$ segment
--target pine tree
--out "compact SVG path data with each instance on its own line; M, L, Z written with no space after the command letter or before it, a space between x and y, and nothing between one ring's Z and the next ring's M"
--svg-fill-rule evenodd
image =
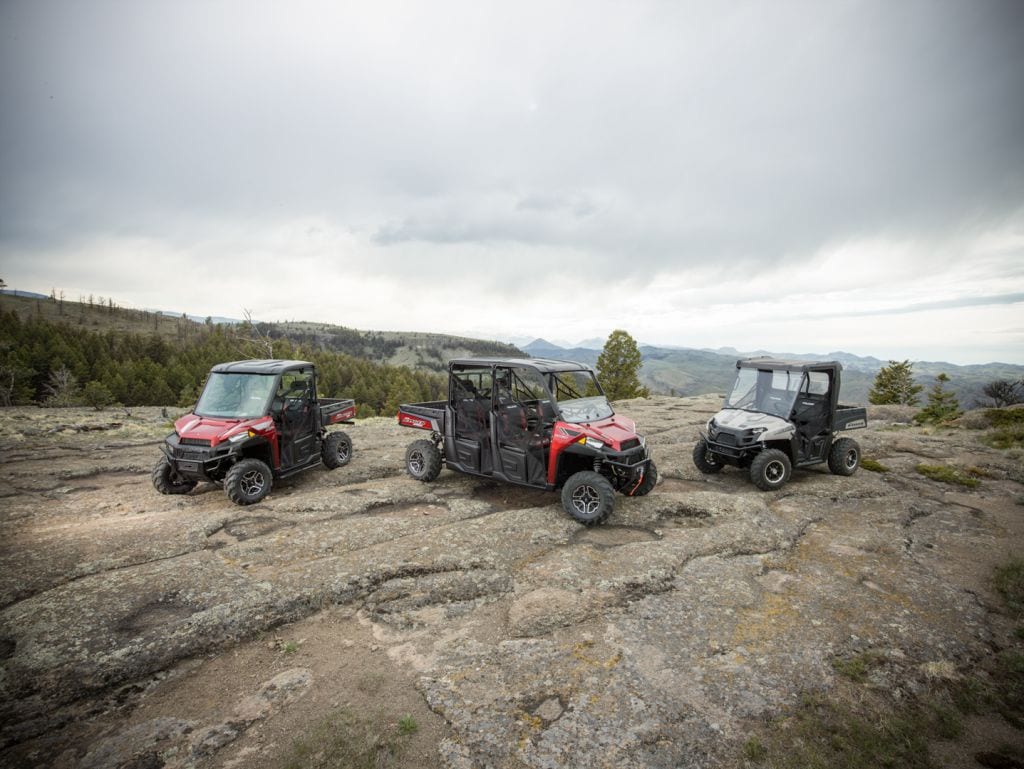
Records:
M634 339L625 330L615 330L609 336L599 357L596 365L598 377L607 397L611 400L616 400L649 396L649 391L641 385L638 375L641 365L641 354Z
M963 414L955 394L944 387L945 383L951 380L945 373L941 373L936 376L936 381L929 393L927 406L915 415L915 421L939 424L950 422Z
M90 381L84 387L82 393L82 399L86 405L92 406L95 410L100 411L105 407L111 405L115 402L115 398L108 388L102 382L96 381Z
M911 405L917 405L919 399L918 395L924 387L914 382L911 371L912 365L907 359L902 362L890 360L889 365L880 369L869 392L868 399L871 404L880 405L890 404Z

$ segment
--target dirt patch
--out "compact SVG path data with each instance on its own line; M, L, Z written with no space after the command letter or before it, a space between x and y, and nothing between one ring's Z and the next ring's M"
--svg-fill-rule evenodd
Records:
M497 484L484 481L479 481L474 483L471 494L473 499L483 501L490 505L492 511L518 510L560 504L560 499L557 494L525 488L507 484Z
M585 544L601 548L621 547L628 544L661 540L661 535L652 530L638 527L619 525L606 525L601 527L586 528L580 529L573 535L571 540L574 545Z

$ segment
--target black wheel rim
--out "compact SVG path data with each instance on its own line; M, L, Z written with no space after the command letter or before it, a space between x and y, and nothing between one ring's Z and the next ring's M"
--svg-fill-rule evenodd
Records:
M858 463L858 453L856 449L850 449L846 452L845 459L845 466L847 470L852 470L856 468Z
M782 482L785 476L785 468L782 462L777 459L768 463L764 469L764 477L767 482L774 485Z
M349 457L349 447L346 441L339 441L337 448L336 455L338 460L343 463L347 461Z
M425 463L423 455L420 451L414 451L410 453L408 460L408 466L411 473L415 475L421 475L424 469Z
M582 516L587 517L591 517L597 513L600 507L601 501L598 491L591 485L585 484L576 488L572 493L571 502L573 509Z
M266 481L262 473L258 470L252 470L243 474L240 479L239 484L240 489L245 496L249 498L255 497L261 494L264 490Z

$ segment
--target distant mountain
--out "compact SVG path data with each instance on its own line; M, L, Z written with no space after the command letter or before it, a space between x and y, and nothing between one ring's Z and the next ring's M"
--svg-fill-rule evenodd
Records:
M843 364L841 396L844 402L866 404L869 390L877 373L888 362L872 357L859 356L840 351L825 353L776 353L762 350L741 352L734 348L702 349L648 345L641 344L641 382L654 393L684 396L712 393L724 393L732 383L737 359L761 356L797 360L837 360ZM1024 379L1024 366L998 363L994 364L963 366L942 362L916 362L913 369L916 381L924 386L921 396L921 404L926 402L928 391L938 373L946 373L951 379L948 387L958 394L962 407L973 407L981 398L984 385L998 378L1013 380ZM521 348L534 357L547 357L577 361L594 367L601 350L580 345L572 348L559 347L541 338Z
M538 338L528 344L521 347L521 349L532 357L552 357L553 354L558 354L564 351L566 348L548 341L542 338Z
M586 339L577 343L576 347L587 349L602 350L606 342L606 338L600 338L596 337L594 338Z
M788 352L776 353L762 350L742 352L730 347L724 347L711 351L737 359L766 356L770 357L794 360L814 361L819 360L836 360L842 363L845 370L854 369L858 370L876 372L888 362L876 358L859 356L841 351L825 353L792 353Z
M50 296L34 292L12 289L0 289L0 294L4 295L38 299L46 299Z

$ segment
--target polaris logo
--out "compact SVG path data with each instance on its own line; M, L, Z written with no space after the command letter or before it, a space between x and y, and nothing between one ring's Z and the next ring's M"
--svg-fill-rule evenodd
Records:
M403 414L400 419L400 425L423 429L428 429L432 426L429 421Z
M848 429L866 427L866 420L861 419L859 420L855 420L847 423L845 426Z

